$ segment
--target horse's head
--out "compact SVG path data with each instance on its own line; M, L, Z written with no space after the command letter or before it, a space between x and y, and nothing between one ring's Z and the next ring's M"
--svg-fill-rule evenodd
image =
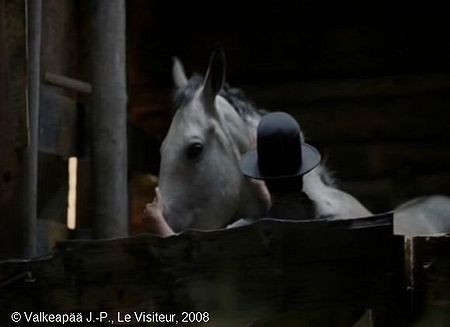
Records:
M178 95L176 100L177 108L167 135L161 147L161 165L159 185L164 202L164 215L170 226L177 232L191 227L207 229L224 227L237 212L240 202L243 179L239 169L239 161L242 153L248 149L254 133L230 103L218 93L224 88L225 74L225 64L223 52L215 51L212 55L204 80L198 76L187 79L182 65L178 60L174 60L173 75Z

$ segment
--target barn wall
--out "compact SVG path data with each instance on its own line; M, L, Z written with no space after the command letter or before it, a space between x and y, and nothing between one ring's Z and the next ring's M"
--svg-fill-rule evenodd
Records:
M379 78L349 79L291 84L273 87L277 91L267 94L261 86L254 93L259 102L266 103L268 108L279 108L291 112L301 124L309 141L319 147L324 155L327 166L334 172L342 188L354 194L372 209L378 211L388 210L411 198L436 193L450 194L450 156L448 151L450 135L448 126L450 98L448 94L450 87L450 74L429 73L388 76Z
M375 211L387 210L411 197L434 193L450 194L450 160L448 136L450 69L448 43L450 36L442 33L446 23L437 19L434 25L416 26L416 22L432 14L428 10L401 3L390 5L365 3L363 8L356 3L335 5L288 1L272 6L251 7L232 0L219 11L208 7L208 3L174 5L160 1L127 1L129 104L130 174L134 196L132 207L134 222L139 221L143 204L151 198L154 180L141 174L158 172L158 148L170 123L171 57L176 54L184 61L188 73L203 72L214 42L221 41L226 48L228 63L228 81L234 86L241 87L262 107L273 110L287 110L298 118L310 142L320 148L343 188L354 194ZM20 159L15 151L26 143L23 85L25 76L24 51L23 27L20 15L8 14L18 5L2 1L2 36L11 37L1 45L2 80L1 95L1 199L4 221L11 213L18 180ZM48 1L43 2L43 32L42 71L54 73L89 81L88 56L89 35L86 8L73 1ZM66 217L67 163L65 156L40 153L39 218L63 225ZM91 211L88 159L83 155L79 173L79 216L82 226L89 226ZM88 99L72 92L45 84L43 89L77 102L88 103Z
M21 256L22 240L22 230L19 218L19 214L21 169L22 159L19 152L27 145L26 110L26 58L25 1L12 1L1 0L0 5L0 116L0 251L0 260L2 259Z
M130 121L149 136L161 141L170 121L169 112L171 89L171 56L176 55L181 58L189 75L195 72L203 73L208 61L208 57L215 42L223 42L227 56L227 79L231 85L243 88L258 105L270 110L285 110L297 117L310 143L317 145L327 159L327 164L339 180L342 188L354 194L372 209L378 212L390 209L408 199L421 195L437 193L450 194L450 176L449 131L448 127L450 98L449 34L441 32L449 28L448 21L440 18L439 9L402 2L388 4L372 1L361 3L354 0L338 4L331 2L284 1L273 5L250 6L236 1L229 1L218 11L205 2L174 5L160 1L129 1L129 45ZM156 156L147 159L147 167L153 167ZM418 24L428 18L432 18L435 24Z
M38 200L37 216L38 220L38 255L45 254L51 249L56 241L67 238L66 222L67 214L68 168L67 158L71 155L84 155L86 152L75 138L86 132L82 128L79 133L74 133L74 129L86 125L79 119L81 110L77 103L87 104L88 99L73 91L51 85L45 78L47 72L87 81L87 65L88 59L84 37L88 28L82 21L86 14L76 1L69 0L59 1L48 0L43 2L42 12L41 84L39 145ZM27 144L26 111L26 67L25 2L15 1L4 1L0 4L1 14L1 42L0 60L1 64L0 109L0 175L0 216L2 220L0 232L5 235L0 238L0 258L20 256L22 228L18 221L21 196L19 189L22 175L20 169L22 163L21 152ZM82 162L80 172L88 165ZM89 206L90 202L84 201L85 206Z
M52 249L55 241L67 238L66 226L67 220L68 170L68 155L67 146L59 146L46 140L52 138L47 134L57 138L61 144L69 143L71 138L70 127L76 114L74 113L76 109L77 96L76 92L48 84L43 77L41 89L41 115L40 119L41 131L45 129L45 136L41 133L39 161L38 202L38 218L40 222L41 230L48 242L42 242L39 250L41 254ZM69 0L59 1L48 0L43 2L42 29L41 71L44 78L47 73L56 74L69 77L76 77L78 54L78 26L75 3ZM43 147L43 143L50 143L50 145ZM52 126L53 121L58 123Z

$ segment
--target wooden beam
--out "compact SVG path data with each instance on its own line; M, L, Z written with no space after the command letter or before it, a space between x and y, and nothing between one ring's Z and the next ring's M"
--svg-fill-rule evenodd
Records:
M92 91L92 87L89 83L57 74L46 72L44 77L46 82L53 85L61 87L78 92L83 93L91 93Z
M128 217L127 182L127 150L126 113L127 105L125 59L125 4L123 0L100 0L92 2L92 23L93 27L92 60L93 77L92 102L92 173L94 185L94 195L95 207L93 233L96 238L105 238L127 236L129 227Z
M29 137L29 144L23 151L24 159L23 164L24 164L21 195L23 201L21 205L22 211L21 215L23 232L22 249L24 257L31 257L36 255L37 243L37 202L38 162L39 140L39 109L40 87L40 64L42 19L42 4L41 0L28 0L27 7L28 16L27 20L28 40L28 115Z
M450 234L421 237L415 237L411 240L413 252L411 269L412 271L413 281L412 296L415 322L417 326L447 326L450 322L450 255Z
M326 80L302 82L295 82L272 85L267 85L256 87L250 85L241 87L245 90L259 103L270 103L280 101L291 103L297 103L338 99L354 98L396 96L426 94L432 92L441 92L450 90L450 74L442 73L435 73L431 74L417 74L389 76L369 78L338 80Z

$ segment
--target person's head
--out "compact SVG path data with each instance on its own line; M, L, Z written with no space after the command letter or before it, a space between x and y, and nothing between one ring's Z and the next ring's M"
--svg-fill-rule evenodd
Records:
M260 122L257 129L257 148L244 154L241 163L241 170L244 175L251 178L264 180L270 192L288 192L297 191L302 188L302 176L311 170L319 164L321 158L319 153L315 148L308 144L304 143L303 136L300 127L295 119L287 113L281 112L274 112L263 117Z

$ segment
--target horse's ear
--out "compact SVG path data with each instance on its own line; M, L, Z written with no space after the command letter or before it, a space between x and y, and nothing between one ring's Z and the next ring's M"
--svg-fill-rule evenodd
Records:
M184 67L181 61L176 57L172 57L173 62L172 71L172 75L174 83L177 89L185 86L187 84L188 80L185 73Z
M223 87L225 83L226 67L225 54L223 48L220 46L216 46L210 58L208 67L203 86L203 90L205 97L209 100L214 101L215 97Z

